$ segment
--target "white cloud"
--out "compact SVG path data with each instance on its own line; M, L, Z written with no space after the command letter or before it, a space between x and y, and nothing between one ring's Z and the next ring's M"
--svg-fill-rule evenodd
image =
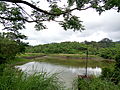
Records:
M99 41L104 38L109 38L114 40L118 40L120 39L119 35L120 31L119 33L120 28L119 23L120 23L119 18L120 18L120 14L113 10L104 12L101 16L93 10L90 9L83 12L77 13L78 16L81 16L82 21L83 19L83 23L85 26L86 30L81 32L79 31L73 32L72 30L64 31L62 27L60 27L57 23L53 22L46 22L45 24L47 25L48 29L40 31L35 31L35 28L34 30L33 25L27 25L27 29L21 32L25 33L24 34L28 36L28 40L31 45L35 45L49 43L55 42L72 41L77 41L81 42L85 40L92 41Z
M85 25L86 30L81 32L79 31L73 32L72 30L64 31L62 27L60 27L57 23L53 22L45 22L45 23L47 26L49 28L41 31L35 31L34 26L34 24L26 24L27 28L26 29L21 31L24 34L28 36L28 40L25 41L30 43L30 45L35 45L49 43L55 42L72 41L77 41L81 42L85 40L92 41L98 41L104 38L109 38L113 40L120 40L120 34L119 36L120 30L120 24L119 26L120 20L120 13L118 13L114 10L112 10L104 12L100 15L94 10L92 9L88 9L88 10L77 12L79 11L74 11L73 14L74 14L80 17L80 18L83 22L83 25ZM47 0L40 0L42 4L41 4L40 8L44 9L48 9L48 5L46 1ZM64 2L66 2L65 0ZM61 3L60 5L62 5Z

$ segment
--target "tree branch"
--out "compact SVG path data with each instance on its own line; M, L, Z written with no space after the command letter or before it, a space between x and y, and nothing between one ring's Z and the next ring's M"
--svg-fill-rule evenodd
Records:
M57 14L51 13L45 10L43 10L30 3L26 1L20 0L0 0L1 1L9 2L14 3L21 3L27 5L36 10L45 14L57 16L59 16L63 14L65 14L69 12L71 12L75 10L80 10L78 11L82 10L85 10L91 7L91 6L84 8L74 8L68 11L65 11L61 13Z
M14 21L18 20L18 18L10 18L2 17L0 16L1 19L7 20Z
M22 18L23 19L14 18L10 18L2 17L0 16L1 19L12 21L21 20L23 20L30 23L34 22L38 23L36 22L48 21L44 19L40 20L30 20L32 21Z
M27 16L28 14L28 17L30 17L34 22L34 19L30 16L32 15L29 15L20 5L16 4Z
M2 1L14 3L22 3L29 6L34 9L40 12L50 15L54 15L58 16L60 15L50 13L37 7L34 5L26 1L20 0L0 0Z

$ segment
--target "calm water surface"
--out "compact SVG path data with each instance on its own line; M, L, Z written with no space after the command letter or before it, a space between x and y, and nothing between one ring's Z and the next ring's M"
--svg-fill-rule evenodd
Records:
M59 73L58 75L60 79L61 80L65 82L65 86L69 87L69 89L71 85L72 87L72 83L75 78L79 75L84 75L86 70L84 69L86 68L76 67L70 67L72 66L66 67L67 66L57 65L53 64L44 62L30 62L23 65L17 66L15 66L25 72L29 73L27 74L32 74L36 72L40 72L44 71L52 74L53 73ZM100 75L102 70L100 70L102 69L98 67L94 68L89 68L91 67L87 68L88 74L89 75L94 75L98 76Z

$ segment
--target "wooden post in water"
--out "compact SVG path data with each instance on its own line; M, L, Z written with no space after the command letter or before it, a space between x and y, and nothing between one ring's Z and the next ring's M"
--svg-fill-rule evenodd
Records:
M82 90L81 89L79 86L80 85L79 80L82 79L91 79L93 77L89 76L88 75L87 69L88 65L88 48L87 46L86 52L86 56L85 69L85 75L78 75L78 86L78 90Z
M86 70L85 74L86 78L88 75L87 74L89 73L87 73L88 61L88 49L87 47L86 54Z

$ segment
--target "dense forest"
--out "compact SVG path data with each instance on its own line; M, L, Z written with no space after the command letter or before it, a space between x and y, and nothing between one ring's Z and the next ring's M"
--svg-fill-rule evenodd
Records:
M53 43L48 44L33 46L29 46L26 48L26 52L31 53L40 53L53 54L57 53L57 54L61 53L66 54L85 54L88 49L89 54L92 55L97 55L106 59L115 59L115 57L118 52L119 55L120 51L120 42L118 41L114 42L108 38L105 38L103 39L102 40L98 42L92 41L91 42L85 41L80 43L78 42L69 42Z

